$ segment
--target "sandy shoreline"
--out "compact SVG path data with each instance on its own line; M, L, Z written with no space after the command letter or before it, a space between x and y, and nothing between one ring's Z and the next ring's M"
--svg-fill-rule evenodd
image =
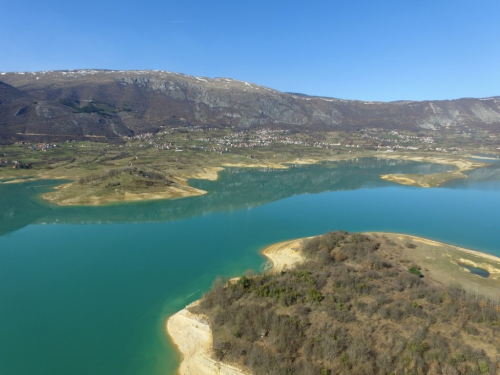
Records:
M302 241L306 238L299 239L291 240L274 244L267 247L261 253L268 258L272 262L273 266L270 272L280 272L284 270L292 268L295 265L304 261L304 256L300 253Z
M277 163L248 163L250 164L242 163L224 163L223 166L226 167L230 167L251 168L256 168L277 169L288 169L288 167L284 165Z
M251 373L226 363L221 362L213 359L211 355L213 338L208 319L202 315L191 313L188 308L197 305L200 301L196 301L170 317L166 322L165 328L168 335L183 357L177 373L180 375L210 375L214 374L227 375L251 375ZM305 258L300 254L301 244L304 239L296 239L271 245L265 248L262 252L273 264L271 272L279 272L282 270L291 268L296 264L302 262Z
M208 320L204 316L191 313L188 308L198 305L199 301L195 301L184 309L175 314L167 320L166 327L167 332L171 340L182 355L183 359L177 373L183 375L211 375L215 374L228 375L250 375L233 366L216 360L211 357L212 339L212 334Z

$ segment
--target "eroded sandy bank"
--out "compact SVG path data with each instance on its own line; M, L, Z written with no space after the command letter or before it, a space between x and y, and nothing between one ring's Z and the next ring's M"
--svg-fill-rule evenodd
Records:
M205 316L191 313L188 308L197 305L200 301L196 301L172 316L166 321L166 330L171 340L176 346L182 356L182 361L178 370L178 375L211 375L215 374L226 375L250 375L251 373L235 366L215 360L211 356L213 338L208 320ZM302 262L304 258L300 253L302 239L296 239L271 245L263 250L262 254L269 258L273 265L271 272L279 272L284 269L289 269L298 263Z
M196 301L184 309L175 314L167 320L166 329L172 341L183 356L183 359L178 370L178 374L185 375L211 375L215 374L228 375L248 375L249 373L245 372L238 368L215 360L211 357L212 339L212 333L208 321L204 316L191 313L188 308L197 305L200 301Z
M274 244L269 246L263 250L262 254L266 256L272 263L272 267L271 272L280 272L283 270L293 268L293 266L304 261L304 258L300 251L302 242L305 239L296 239L294 240L286 241Z

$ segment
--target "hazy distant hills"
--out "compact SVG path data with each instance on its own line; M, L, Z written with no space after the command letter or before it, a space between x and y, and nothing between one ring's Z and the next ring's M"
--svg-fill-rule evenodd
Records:
M227 78L212 79L159 71L126 71L80 70L19 73L0 73L0 137L4 142L22 139L39 140L56 140L93 138L97 140L111 140L145 132L158 130L161 126L198 125L244 128L267 127L282 127L300 130L352 130L363 128L404 129L408 130L473 127L500 131L500 97L477 99L470 98L440 101L426 101L368 102L319 97L282 92L250 83Z

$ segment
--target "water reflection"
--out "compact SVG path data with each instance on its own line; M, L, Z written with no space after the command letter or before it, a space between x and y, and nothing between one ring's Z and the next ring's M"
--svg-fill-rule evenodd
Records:
M61 183L60 181L38 181L20 184L0 184L0 235L12 232L32 223L73 223L84 224L170 221L205 215L221 211L230 211L258 206L299 194L381 187L394 184L379 178L380 174L399 173L437 173L447 171L451 167L434 164L369 158L304 166L292 166L287 170L255 170L243 168L229 168L220 173L220 177L217 181L191 180L190 184L198 188L208 191L207 195L175 200L166 200L136 203L118 204L100 207L58 207L47 203L39 198L40 194ZM495 164L489 167L471 171L468 180L455 182L453 186L462 187L476 181L499 181L500 166Z
M467 188L472 187L476 189L487 190L500 190L500 162L495 162L485 167L464 172L468 177L467 179L460 179L451 181L445 185L446 187L455 188Z

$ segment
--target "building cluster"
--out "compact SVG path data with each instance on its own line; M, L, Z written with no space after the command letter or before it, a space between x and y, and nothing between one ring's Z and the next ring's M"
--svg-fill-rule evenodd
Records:
M382 144L396 144L395 148L405 148L399 144L412 143L428 143L426 144L434 143L433 137L427 136L422 136L406 134L395 130L387 131L383 129L371 129L363 131L363 137L373 140Z
M53 148L60 147L60 145L55 143L49 144L51 143L33 143L22 141L18 141L20 142L15 142L15 144L25 146L29 149L31 150L38 151L46 151Z
M5 166L9 164L18 164L19 162L20 161L6 160L1 160L0 158L0 166Z
M385 150L390 150L394 151L395 149L408 150L418 150L419 148L420 147L412 146L404 146L396 144L397 145L379 145L377 149L380 150L387 149Z
M400 131L374 128L361 130L354 134L339 135L339 140L332 142L324 142L313 136L306 140L302 137L293 136L288 130L272 129L246 130L235 130L231 132L222 131L216 135L212 132L204 137L202 133L219 129L194 126L165 129L155 134L147 133L127 138L133 141L141 141L140 143L134 142L127 145L129 147L136 147L141 148L149 146L161 150L173 150L180 152L189 149L203 150L207 152L226 153L235 148L250 148L268 147L273 145L314 147L324 149L338 149L342 147L349 149L369 147L378 150L410 150L415 151L422 148L419 144L431 144L435 142L432 136L407 134ZM446 152L442 150L437 151Z
M10 167L10 165L12 165L12 169L31 169L31 164L23 163L17 160L9 160L5 159L7 160L0 160L0 167Z
M242 131L236 131L217 136L209 136L192 139L189 133L193 131L202 132L215 129L196 127L190 127L186 128L172 128L160 132L156 134L149 133L128 137L129 140L143 141L138 144L129 144L129 146L142 147L149 145L160 150L171 150L179 151L185 147L187 141L191 141L196 144L188 146L193 149L203 149L207 151L220 153L229 152L233 148L253 148L270 146L274 144L310 146L325 148L328 146L326 143L320 142L309 143L304 141L298 140L290 136L287 130L260 129L253 131L244 130ZM166 138L170 138L173 141L167 141ZM176 134L173 138L168 136Z
M53 148L59 147L61 147L57 144L39 143L37 144L33 144L28 147L31 149L37 151L46 151Z
M205 126L182 126L178 127L164 127L157 133L150 132L124 138L130 142L118 147L145 148L153 148L159 150L171 150L177 152L189 150L202 150L207 152L226 153L236 148L245 148L249 149L274 146L293 146L312 147L330 150L352 149L366 149L383 151L392 150L429 150L441 152L458 152L463 150L456 147L430 147L435 141L433 137L426 134L418 134L404 131L379 128L361 129L355 132L335 133L334 138L324 140L324 135L315 133L305 134L295 134L291 131L280 129L253 129L241 130L234 128L230 130ZM59 146L58 144L44 143L29 143L21 141L17 144L26 145L29 149L39 151L46 151ZM457 131L456 136L464 135ZM495 137L491 135L488 140Z

